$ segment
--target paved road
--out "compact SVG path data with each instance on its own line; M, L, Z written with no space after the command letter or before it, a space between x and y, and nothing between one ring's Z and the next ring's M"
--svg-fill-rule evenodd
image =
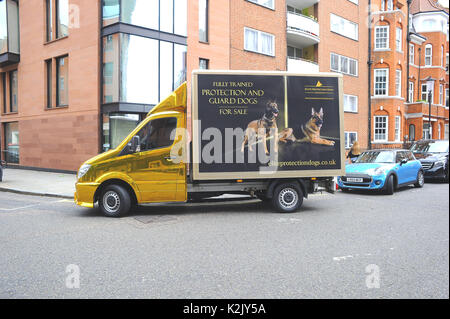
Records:
M306 200L300 212L288 215L273 213L269 207L256 200L237 202L141 207L128 217L120 219L109 219L102 216L98 210L78 208L71 201L4 193L0 193L0 298L77 298L94 297L107 298L132 297L155 298L449 298L449 184L426 184L423 189L406 188L390 196L366 193L326 195L318 195ZM80 288L67 289L66 279L75 276L78 266L80 273ZM78 283L69 279L69 286Z

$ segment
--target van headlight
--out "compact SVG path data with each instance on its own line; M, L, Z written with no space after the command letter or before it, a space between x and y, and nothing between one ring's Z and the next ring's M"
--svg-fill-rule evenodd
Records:
M88 172L91 167L91 165L89 164L83 164L80 168L78 172L78 176L77 174L78 179L80 179Z

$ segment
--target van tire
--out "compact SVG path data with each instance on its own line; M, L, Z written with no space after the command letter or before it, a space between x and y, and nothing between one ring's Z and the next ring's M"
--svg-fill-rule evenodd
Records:
M300 208L303 202L303 193L299 186L295 183L284 183L277 186L273 194L272 200L272 204L277 211L283 213L290 213L294 212L299 208Z
M395 190L394 181L394 177L393 175L389 175L386 180L385 192L383 192L387 195L393 195Z
M104 188L99 199L99 206L104 215L108 217L121 217L128 213L130 210L132 202L129 194L127 190L121 186L112 184L114 185L109 185Z

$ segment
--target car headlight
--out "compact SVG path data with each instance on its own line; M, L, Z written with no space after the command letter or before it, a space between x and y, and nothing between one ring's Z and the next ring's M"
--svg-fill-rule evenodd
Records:
M436 161L434 164L435 167L440 167L445 165L445 162L442 160L438 160L440 161Z
M78 179L80 179L88 172L91 167L91 165L89 164L83 164L80 168L78 172L78 176L77 174Z
M376 168L367 170L366 173L372 176L377 176L386 174L386 172L390 169L387 167L378 167Z

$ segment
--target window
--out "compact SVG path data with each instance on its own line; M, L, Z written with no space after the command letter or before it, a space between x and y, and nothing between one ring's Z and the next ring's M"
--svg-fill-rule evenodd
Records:
M402 29L397 27L396 30L396 50L400 52L402 51Z
M409 82L409 88L408 97L408 101L411 103L413 103L414 99L414 84L413 82Z
M386 116L375 116L374 119L375 126L374 124L375 131L374 138L375 141L387 141L388 132L388 128L387 123L388 117Z
M441 46L441 51L440 60L440 64L443 68L444 65L444 61L443 63L444 59L444 48L445 47Z
M331 26L330 27L331 31L335 32L346 37L348 37L354 40L358 40L358 24L355 23L338 16L333 14L330 14L330 22Z
M395 141L399 142L400 140L401 142L401 118L400 116L396 116L395 119Z
M343 56L333 53L332 52L330 56L331 59L330 63L330 67L332 71L340 72L346 74L356 76L358 75L358 71L357 60Z
M204 42L208 42L209 40L209 27L208 29L209 17L208 13L209 9L209 1L207 0L199 0L199 41Z
M209 60L207 59L200 58L199 61L199 69L209 69Z
M379 26L375 27L375 49L388 49L389 47L389 26Z
M116 113L110 113L108 114L103 114L103 151L107 151L110 149L114 149L134 130L141 120L142 120L138 114Z
M274 9L274 0L249 0L247 1L252 2L268 8L273 9Z
M7 53L20 54L19 45L19 6L17 0L1 0L0 3L0 55ZM15 59L9 59L8 55L5 55L6 59L2 59L2 64L8 61L13 63L17 63L19 61Z
M411 141L415 140L415 126L414 124L410 124L409 127L409 140Z
M387 0L387 11L392 11L394 9L393 4L393 0Z
M421 86L421 100L429 102L429 98L428 85L427 83L423 83ZM431 101L433 101L434 93L434 86L432 86L431 93Z
M388 94L388 69L375 69L374 72L374 80L375 85L374 90L374 95L377 96L387 96Z
M177 123L177 119L173 117L169 118L165 118L157 119L151 121L144 126L137 134L140 138L140 152L161 148L168 147L173 144L173 140L171 138L171 134L174 129L176 129Z
M381 0L381 11L385 11L386 10L385 3L386 0Z
M428 122L424 122L423 125L423 133L422 138L425 139L431 139L431 134L432 134L430 126Z
M244 45L245 50L267 55L274 56L274 39L275 39L274 35L267 33L248 28L245 28L244 31L245 44Z
M432 64L432 46L431 44L427 44L425 47L425 66L431 66Z
M414 44L410 44L409 47L409 60L410 64L414 64L414 59L415 49Z
M401 97L401 70L396 70L395 85L395 94L397 97Z
M52 108L52 60L50 59L45 61L45 66L46 86L46 107L48 108Z
M439 104L442 105L443 105L444 98L443 94L444 96L444 89L442 84L440 84L439 87Z
M357 132L345 132L345 148L348 149L350 148L355 141L357 141Z
M5 158L6 162L15 164L19 164L19 127L18 122L10 122L5 124L5 153Z
M295 58L302 58L303 56L303 54L302 49L294 47L288 46L288 57Z
M344 94L344 111L347 112L351 112L355 113L358 112L358 97L353 95L348 95Z
M68 96L69 98L68 89L68 80L69 65L68 56L56 58L56 106L59 107L64 106L68 106Z
M1 95L2 110L5 114L6 113L8 112L7 107L7 101L6 80L6 72L2 73L1 74L1 89L2 97ZM0 155L1 157L1 153Z
M51 41L53 38L53 0L46 0L46 37L47 41Z
M68 35L69 23L69 7L68 0L56 0L56 30L57 38L61 38L64 37Z
M446 88L445 93L445 106L448 107L449 107L449 88Z
M18 112L18 74L17 70L16 70L9 72L10 95L10 113L14 113Z

